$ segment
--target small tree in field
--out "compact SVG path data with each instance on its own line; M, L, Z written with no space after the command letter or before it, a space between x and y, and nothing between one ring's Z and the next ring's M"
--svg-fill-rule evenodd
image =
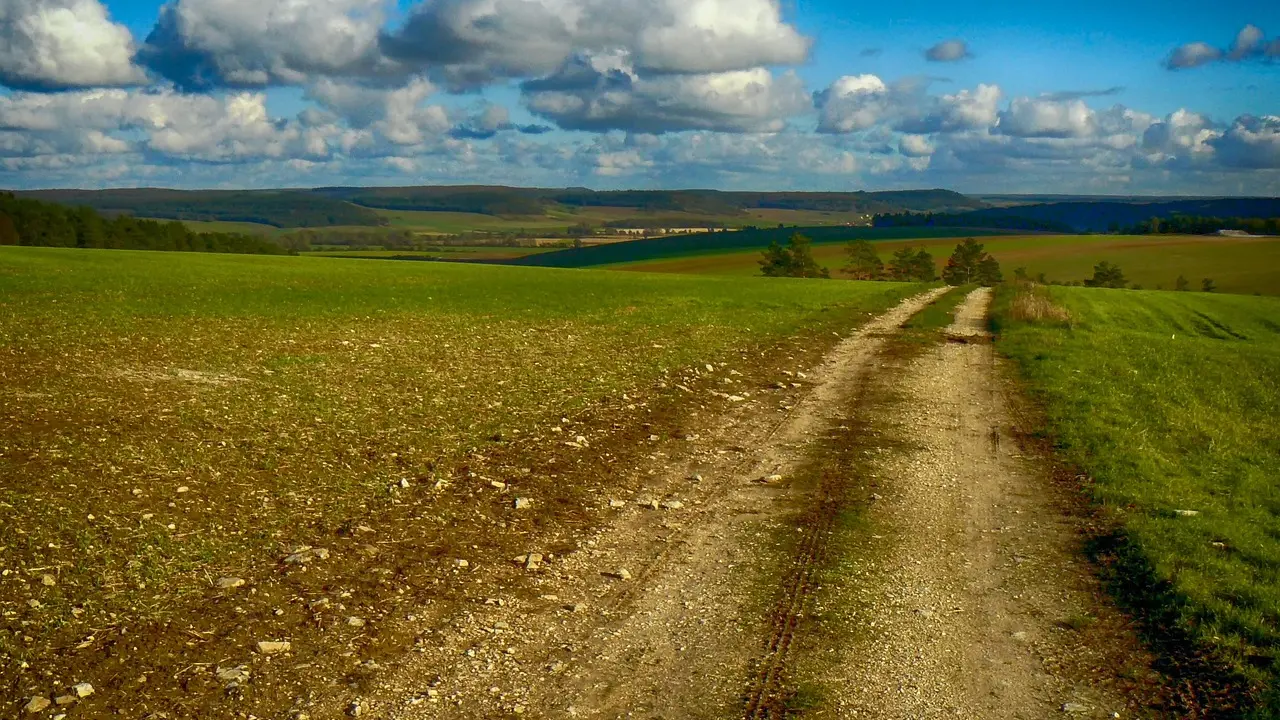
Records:
M1190 283L1188 279L1181 275L1176 279L1175 286L1175 291L1184 292L1190 290Z
M829 278L829 270L818 266L812 254L811 241L806 236L796 233L791 236L786 247L782 247L775 239L764 252L760 265L765 276L778 277Z
M846 253L850 262L842 269L846 274L857 280L879 280L883 278L885 273L884 264L870 242L864 239L855 239L849 241L846 247Z
M1202 291L1208 293L1215 292L1217 288L1215 282L1210 278L1204 278L1202 281Z
M1124 276L1121 268L1105 260L1095 266L1093 277L1084 281L1084 285L1088 287L1113 288L1122 289L1128 287L1128 282Z
M937 279L935 263L932 255L925 248L916 249L908 247L895 252L887 272L891 279L902 281L932 281Z
M989 254L985 252L985 246L970 238L957 245L942 274L943 279L950 285L957 286L976 283L990 286L1001 282L1003 278L997 261Z

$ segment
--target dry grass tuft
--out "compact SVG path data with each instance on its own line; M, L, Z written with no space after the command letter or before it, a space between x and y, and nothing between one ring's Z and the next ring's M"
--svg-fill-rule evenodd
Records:
M1011 319L1021 322L1049 325L1056 325L1070 327L1072 323L1071 312L1054 301L1043 287L1031 283L1020 286L1011 303L1009 312Z

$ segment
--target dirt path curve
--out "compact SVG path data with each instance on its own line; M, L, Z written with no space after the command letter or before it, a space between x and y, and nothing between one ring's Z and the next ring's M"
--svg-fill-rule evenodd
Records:
M871 529L855 540L842 582L823 591L815 602L853 609L847 624L851 636L835 658L809 658L801 668L823 688L823 702L811 715L824 718L975 718L1130 717L1144 712L1132 685L1148 671L1149 661L1117 612L1108 608L1079 549L1078 522L1065 509L1064 496L1044 473L1044 463L1025 456L1009 433L1013 422L993 346L985 340L990 291L981 289L967 297L948 333L951 340L885 377L895 398L889 401L891 421L882 429L893 450L877 452L868 472L883 494L867 514Z
M773 391L736 398L736 411L707 420L681 440L654 444L646 466L621 470L649 477L645 491L632 497L599 497L600 506L613 509L614 519L592 536L573 538L578 550L553 557L523 558L534 590L522 595L487 598L454 617L436 621L423 635L417 654L371 685L356 683L361 716L395 718L556 717L741 718L743 693L770 627L770 612L779 578L792 558L786 535L807 491L793 486L789 475L835 423L862 378L875 371L885 339L944 290L934 290L907 300L838 344L818 367L781 376ZM315 707L311 717L325 717L352 709Z

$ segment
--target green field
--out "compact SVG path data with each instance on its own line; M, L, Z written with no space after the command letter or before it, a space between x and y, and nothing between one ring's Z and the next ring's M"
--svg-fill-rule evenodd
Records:
M184 225L194 232L209 233L253 234L271 237L277 237L286 231L274 226L250 222L181 220ZM149 218L162 222L169 222L165 219Z
M1172 288L1178 276L1185 275L1197 290L1203 277L1213 278L1221 291L1231 293L1280 295L1280 238L1240 238L1185 236L1031 235L978 238L999 261L1008 277L1016 267L1025 267L1033 277L1043 272L1050 281L1078 281L1090 276L1094 265L1104 259L1120 265L1129 279L1149 289ZM620 270L742 276L759 274L759 251L748 250L728 253L699 255L613 265ZM941 267L963 233L951 238L876 242L887 262L895 250L910 245L929 247ZM846 262L842 245L814 245L815 259L838 275L837 270Z
M602 206L551 210L542 215L508 217L475 213L376 209L375 213L388 221L391 227L407 229L426 234L458 234L472 232L512 233L521 231L535 233L539 230L566 230L572 226L584 223L598 227L610 222L641 219L657 220L683 227L703 227L708 222L720 223L727 227L738 228L755 225L772 226L779 224L794 225L838 225L863 220L861 215L850 213L779 209L754 209L735 214L704 214L677 212L654 212L635 208Z
M1088 488L1108 519L1119 527L1131 563L1121 563L1119 574L1138 604L1156 602L1156 638L1168 639L1171 629L1210 649L1216 661L1241 676L1269 698L1260 717L1274 717L1280 706L1280 480L1280 299L1183 293L1050 288L1047 297L1070 313L1069 323L1041 321L1006 287L997 302L998 347L1018 363L1034 397L1041 402L1060 456L1089 478Z
M517 437L603 403L653 398L667 372L774 346L798 335L830 339L917 289L912 285L700 278L409 262L366 262L330 258L225 256L0 247L0 535L2 569L52 568L56 588L0 582L0 613L35 639L17 644L12 633L0 634L0 657L39 657L54 645L128 618L166 619L216 578L276 564L283 549L331 536L339 523L360 518L388 500L387 488L405 477L428 483L496 436Z
M306 257L320 257L382 259L436 259L456 261L461 260L489 260L508 259L555 251L555 248L509 247L495 246L446 246L424 250L361 250L339 249L312 251L306 253Z

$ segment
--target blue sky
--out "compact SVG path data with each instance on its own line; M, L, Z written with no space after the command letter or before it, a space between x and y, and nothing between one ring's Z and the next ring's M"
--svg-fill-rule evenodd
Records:
M840 190L943 186L969 192L1176 194L1280 194L1280 5L1251 2L1034 3L846 2L823 0L493 0L255 0L0 0L0 110L0 185L15 187L163 185L181 187L447 183Z

